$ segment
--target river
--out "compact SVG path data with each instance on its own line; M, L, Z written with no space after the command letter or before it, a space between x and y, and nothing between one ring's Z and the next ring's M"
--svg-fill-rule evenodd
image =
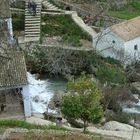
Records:
M67 81L65 79L58 77L50 77L47 75L43 75L39 78L41 78L41 80L37 80L35 79L35 75L33 75L29 73L27 73L27 75L29 86L28 84L30 97L31 100L32 112L37 113L43 113L48 110L50 112L56 113L55 112L55 110L52 110L48 109L48 104L50 100L53 96L55 94L57 94L57 92L66 90L66 85ZM140 101L136 104L134 104L132 108L130 108L124 107L123 110L125 112L130 113L134 114L132 113L140 114Z

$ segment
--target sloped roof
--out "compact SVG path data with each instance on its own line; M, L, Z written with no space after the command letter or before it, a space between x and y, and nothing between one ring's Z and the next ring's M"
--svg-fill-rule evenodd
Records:
M25 60L23 54L20 52L7 52L9 53L0 55L0 88L6 88L19 87L23 85L27 84L26 69Z
M112 31L118 35L118 36L126 41L128 41L140 36L140 16L138 17L137 17L127 21L114 25L111 27L110 27Z

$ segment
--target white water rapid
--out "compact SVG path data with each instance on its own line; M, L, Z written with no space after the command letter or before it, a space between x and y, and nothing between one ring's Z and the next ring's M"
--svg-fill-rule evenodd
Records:
M139 114L140 116L140 99L139 102L133 105L133 107L129 108L123 108L123 111L129 113L135 114Z
M47 107L49 102L53 95L54 94L52 90L49 90L49 82L46 80L36 80L34 76L29 73L27 73L28 85L27 84L28 88L28 91L26 91L30 96L31 104L32 112L37 113L45 113L43 112L47 111ZM52 110L48 110L49 112Z

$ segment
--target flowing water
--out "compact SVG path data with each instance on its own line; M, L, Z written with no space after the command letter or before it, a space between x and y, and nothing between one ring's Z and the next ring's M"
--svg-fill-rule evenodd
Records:
M48 108L47 109L48 105L48 104L50 100L57 91L66 90L66 80L65 80L61 78L50 78L45 75L42 80L36 80L34 75L33 75L29 73L27 73L28 85L28 91L30 95L32 110L32 112L39 113L44 113ZM56 112L52 110L51 110L47 110L50 112Z
M134 103L133 105L134 106L130 108L126 107L123 108L123 111L128 113L135 114L139 114L140 116L140 99L138 103Z
M29 83L28 85L29 91L28 91L30 95L31 100L32 112L40 113L44 113L48 108L48 104L50 100L53 96L55 94L57 94L57 92L66 90L66 85L67 81L66 80L59 77L60 78L54 77L56 78L51 78L46 75L42 75L41 78L41 80L36 80L34 75L27 73L28 83ZM125 112L130 113L134 114L132 113L140 114L140 100L138 103L133 105L134 106L130 108L124 107L123 110ZM51 112L55 112L56 111L50 110L47 111Z

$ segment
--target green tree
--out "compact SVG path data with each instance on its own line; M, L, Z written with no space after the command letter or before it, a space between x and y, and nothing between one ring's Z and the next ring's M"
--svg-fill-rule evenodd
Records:
M81 119L84 123L84 132L86 131L86 127L88 123L88 122L97 123L100 121L103 115L103 111L101 105L100 106L101 93L97 88L95 83L91 80L92 79L84 74L82 74L78 79L69 81L68 84L68 89L70 93L69 95L63 97L62 100L61 107L62 115L63 113L65 117L69 119Z

